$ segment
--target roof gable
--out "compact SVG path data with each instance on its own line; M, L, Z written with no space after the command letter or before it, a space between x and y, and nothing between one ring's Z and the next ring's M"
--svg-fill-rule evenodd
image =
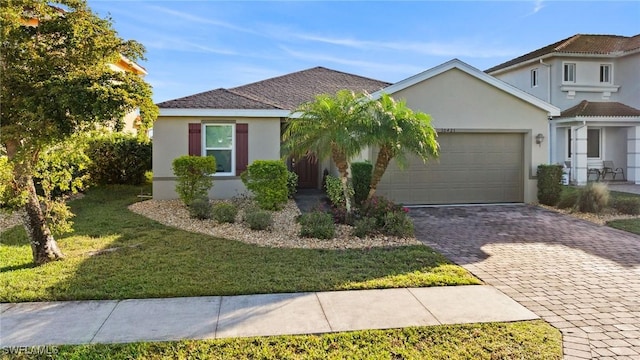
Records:
M453 69L457 69L466 73L492 86L548 112L550 116L556 116L560 115L560 109L535 97L477 69L465 63L458 59L454 59L425 71L398 82L372 94L372 98L379 98L383 92L391 95L402 90Z
M577 34L565 39L564 39L498 65L486 70L487 73L491 73L517 65L526 62L540 58L561 54L606 55L615 56L619 56L640 50L640 34L630 37L615 35L603 35Z

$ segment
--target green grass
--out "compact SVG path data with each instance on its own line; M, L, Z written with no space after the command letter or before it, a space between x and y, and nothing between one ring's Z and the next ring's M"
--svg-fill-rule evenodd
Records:
M0 246L0 301L7 302L94 299L112 299L223 295L352 289L478 284L479 281L462 268L451 264L447 259L425 246L347 250L285 249L262 247L183 231L163 225L129 211L126 206L136 201L141 187L114 186L91 189L84 198L70 202L74 214L75 232L58 239L58 244L67 257L63 260L33 268L30 248L23 227L16 227L2 234ZM90 252L117 247L118 250L95 255Z
M190 341L97 345L61 346L57 348L58 353L52 358L61 359L193 359L451 359L542 359L549 360L562 358L562 344L560 332L543 321L526 321L526 322L431 326L389 330L373 330L316 335L281 336ZM27 359L18 355L17 359Z

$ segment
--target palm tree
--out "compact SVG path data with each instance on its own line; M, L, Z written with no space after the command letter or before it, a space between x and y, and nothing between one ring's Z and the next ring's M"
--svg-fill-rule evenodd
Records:
M368 118L368 107L370 103L364 94L341 89L334 95L325 94L316 96L315 101L302 104L293 113L300 113L299 117L291 117L283 135L284 147L283 145L284 155L299 158L311 154L321 160L330 157L338 169L346 202L346 213L351 214L351 198L348 188L348 177L349 161L363 149L363 130Z
M376 192L377 186L392 159L396 159L398 165L402 170L406 165L406 154L416 154L425 162L430 158L436 158L439 154L439 146L436 139L437 133L431 125L431 116L421 112L414 112L406 106L406 101L396 101L387 94L382 94L379 100L373 103L371 107L371 117L370 126L366 140L367 144L377 146L379 149L371 180L370 189L367 199L371 199Z

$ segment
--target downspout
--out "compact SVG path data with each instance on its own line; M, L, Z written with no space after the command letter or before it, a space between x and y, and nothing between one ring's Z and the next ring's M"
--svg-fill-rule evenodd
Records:
M554 125L551 121L553 117L548 116L549 123L548 127L549 135L549 140L547 145L548 149L548 161L550 165L555 158L554 148L555 140L554 136L556 132L551 130ZM539 63L547 68L546 70L547 76L547 102L551 104L551 64L545 63L543 59L539 59Z

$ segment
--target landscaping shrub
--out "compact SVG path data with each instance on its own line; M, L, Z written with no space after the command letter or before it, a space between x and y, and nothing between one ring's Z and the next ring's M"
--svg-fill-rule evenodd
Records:
M360 238L376 233L378 228L376 219L371 217L365 217L355 221L353 230L352 234Z
M327 196L333 206L338 207L344 207L345 205L344 193L343 191L341 182L339 178L328 174L325 178L325 188Z
M573 191L569 192L564 192L562 193L558 202L556 205L557 208L562 209L566 209L573 208L576 206L580 192L578 191Z
M577 208L579 212L594 213L599 213L607 207L609 199L609 191L607 185L603 183L590 183L581 190L577 202Z
M180 198L186 205L190 205L195 199L203 198L207 198L209 189L213 186L213 178L211 175L216 172L216 165L215 158L211 156L190 156L186 155L174 159L172 165L173 173L177 176L176 191Z
M235 205L227 203L218 203L213 206L212 211L213 217L217 222L222 223L234 223L238 213L238 209Z
M373 164L366 162L355 162L351 164L352 183L353 185L355 205L358 205L365 201L368 195L370 187L373 168Z
M331 215L327 213L315 211L301 215L299 219L301 226L300 237L311 237L321 239L332 239L335 235L335 226Z
M391 236L402 237L410 237L414 235L414 226L412 222L406 214L404 210L402 211L396 211L387 213L384 217L384 224L382 228L382 232L387 235Z
M245 210L245 214L244 218L248 225L251 230L265 230L271 227L273 223L273 220L271 212L263 210L257 209L251 209L249 210Z
M640 215L640 198L635 198L628 197L630 198L619 198L615 200L613 204L613 208L620 213L630 215Z
M190 217L202 220L209 219L211 218L212 210L212 206L208 199L209 198L199 198L194 200L193 200L188 208Z
M367 200L361 205L360 210L360 215L363 217L368 217L375 218L379 228L383 227L385 223L385 217L387 213L394 212L399 212L403 211L403 207L381 196L373 196L371 199Z
M150 141L143 141L133 135L118 133L110 133L92 137L88 142L87 154L91 161L89 171L92 181L97 184L121 184L138 185L145 182L145 173L152 169L152 146Z
M539 165L537 169L537 184L538 190L537 195L540 203L551 206L555 206L559 202L562 189L561 181L562 177L562 166L558 165Z
M289 173L284 162L277 160L257 160L248 166L247 170L241 174L241 178L246 187L253 193L260 208L264 210L280 210L286 203L289 195L288 182Z
M291 171L287 171L287 181L288 197L291 198L295 195L297 191L298 181L299 178L297 173Z

